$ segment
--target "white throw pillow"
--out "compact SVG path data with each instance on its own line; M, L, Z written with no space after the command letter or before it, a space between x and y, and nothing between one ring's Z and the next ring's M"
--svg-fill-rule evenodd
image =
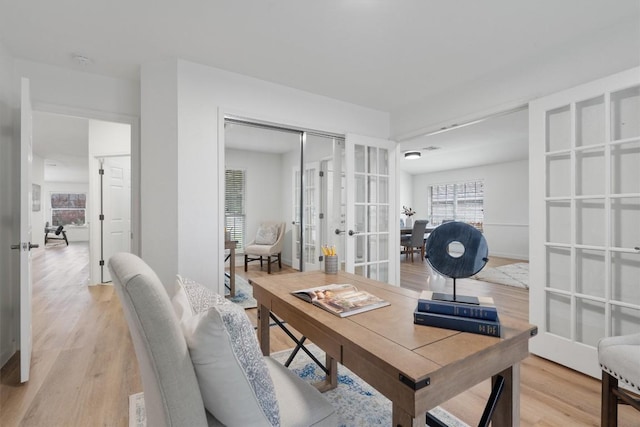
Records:
M273 245L277 241L278 233L278 225L268 225L262 224L259 228L255 240L255 244L269 245Z
M193 312L192 316L184 316L181 324L206 408L223 424L231 426L280 426L279 408L276 398L274 385L259 347L255 331L243 309L196 282L181 277L181 285Z
M177 275L176 280L176 291L174 295L171 300L175 312L178 318L181 322L187 318L192 316L194 314L186 292L185 285L185 279L179 275Z

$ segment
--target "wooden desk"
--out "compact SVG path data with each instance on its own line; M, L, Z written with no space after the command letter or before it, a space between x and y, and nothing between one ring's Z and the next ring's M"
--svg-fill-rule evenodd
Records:
M503 331L502 339L413 324L413 313L417 305L418 293L340 271L337 275L326 275L319 271L273 276L265 276L252 279L254 296L257 300L259 309L258 336L263 354L270 354L270 311L280 317L326 352L330 374L320 389L324 390L337 386L337 362L343 364L392 401L393 415L393 426L425 426L425 412L489 378L505 377L505 387L492 420L493 427L519 425L519 385L520 361L528 356L528 341L537 331L536 326L502 315L501 320ZM339 318L292 295L291 291L330 283L351 283L390 302L389 306L345 318Z
M230 253L229 257L230 263L229 279L230 285L230 297L235 297L235 248L238 241L229 240L225 240L225 249L229 249Z

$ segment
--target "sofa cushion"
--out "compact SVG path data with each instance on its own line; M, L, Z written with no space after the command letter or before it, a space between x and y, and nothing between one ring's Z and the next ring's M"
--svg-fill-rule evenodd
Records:
M255 243L259 245L272 245L276 243L278 236L278 226L274 224L261 224L256 234Z
M226 425L280 426L280 414L273 382L264 359L260 351L255 331L243 309L198 283L181 277L181 288L189 302L193 316L183 316L181 324L197 377L205 407Z

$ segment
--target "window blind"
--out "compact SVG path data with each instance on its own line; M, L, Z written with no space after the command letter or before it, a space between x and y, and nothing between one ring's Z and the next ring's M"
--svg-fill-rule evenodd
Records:
M468 223L481 230L483 229L484 213L483 207L484 195L484 184L482 180L453 183L434 185L430 187L429 194L429 199L431 210L430 222L435 225L451 220L459 221Z
M225 170L225 225L226 231L230 233L231 239L237 241L236 248L243 248L245 244L245 210L246 174L245 170Z

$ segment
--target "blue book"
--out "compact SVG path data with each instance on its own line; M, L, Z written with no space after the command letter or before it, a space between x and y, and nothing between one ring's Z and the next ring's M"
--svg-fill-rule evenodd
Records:
M478 304L472 304L452 301L440 300L434 297L433 291L422 291L419 298L417 311L421 312L441 314L464 317L497 321L498 317L497 310L491 297L476 297Z
M416 324L443 328L472 333L497 337L501 337L501 329L499 320L495 321L463 317L432 313L427 313L416 310L414 313L414 323Z

